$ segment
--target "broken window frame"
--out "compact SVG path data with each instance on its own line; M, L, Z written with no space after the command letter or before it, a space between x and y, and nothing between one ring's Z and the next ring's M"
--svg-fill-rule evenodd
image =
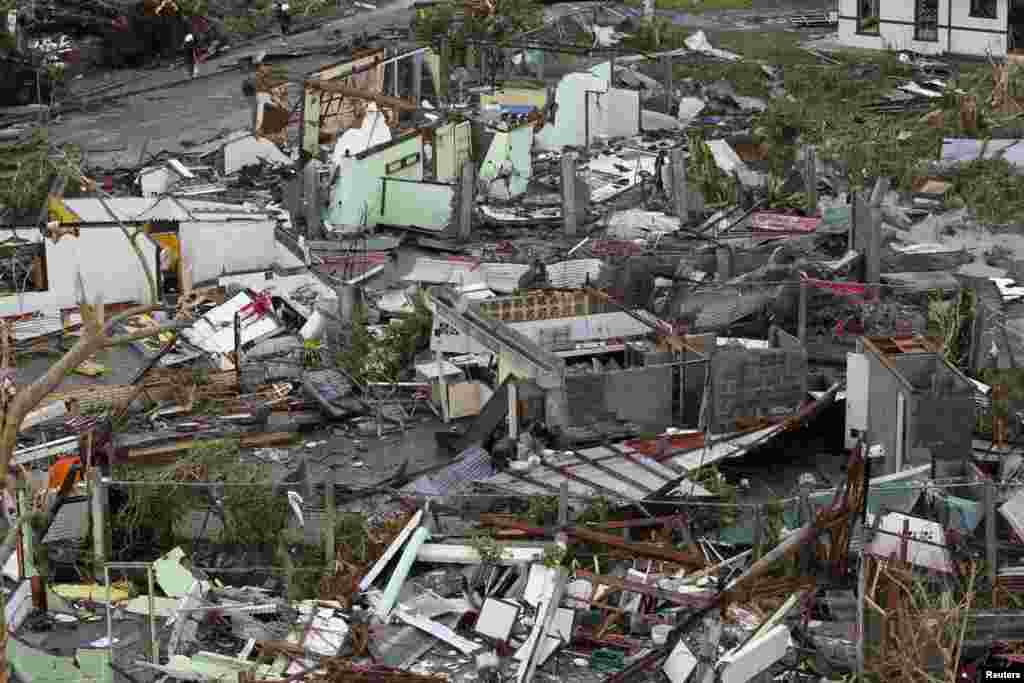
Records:
M939 42L939 0L915 0L914 40L922 42ZM929 11L925 5L929 3L934 3L934 21L924 22L921 17Z
M857 6L856 33L871 36L880 36L880 27L881 23L880 10L880 0L857 0ZM871 14L865 13L865 9L870 9Z
M971 0L969 8L969 17L974 18L992 20L998 19L998 4L997 0Z

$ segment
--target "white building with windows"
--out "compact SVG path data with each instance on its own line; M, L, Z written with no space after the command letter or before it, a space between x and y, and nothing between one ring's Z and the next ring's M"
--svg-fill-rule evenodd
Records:
M992 55L1000 57L1019 49L1024 54L1024 0L838 0L840 42L853 47L876 49L907 50L925 54L947 53L980 56Z

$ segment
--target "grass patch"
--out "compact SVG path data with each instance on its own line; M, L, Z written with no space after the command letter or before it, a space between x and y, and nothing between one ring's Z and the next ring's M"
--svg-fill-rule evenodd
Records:
M786 141L798 133L802 143L817 145L821 157L844 164L852 188L862 189L880 175L892 178L896 188L907 192L928 163L939 158L943 137L991 137L994 128L1010 124L1017 118L998 114L989 107L993 86L991 69L985 64L962 64L954 86L977 99L979 132L972 136L960 127L960 96L952 93L934 103L943 113L936 127L923 122L921 112L875 114L866 108L913 74L911 68L898 60L895 52L847 50L834 55L842 64L828 66L800 47L801 36L795 33L732 31L709 34L712 45L741 54L745 59L737 63L701 63L677 65L673 72L677 83L688 77L704 83L720 80L731 82L739 95L768 98L770 81L760 66L764 64L783 68L783 87L792 98L767 99L768 110L755 121L754 133L767 145L771 174L783 176L791 166L797 149ZM947 199L952 206L967 206L985 223L1007 223L1024 217L1024 185L1003 160L985 160L962 166ZM659 26L662 50L679 46L693 30L671 25ZM653 28L635 38L638 43L651 43ZM650 74L660 77L655 66Z

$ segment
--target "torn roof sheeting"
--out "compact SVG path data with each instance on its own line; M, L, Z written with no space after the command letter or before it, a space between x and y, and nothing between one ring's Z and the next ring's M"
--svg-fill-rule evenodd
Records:
M941 162L967 162L983 158L987 159L1000 158L1017 167L1024 167L1024 141L1011 139L995 140L960 139L945 138L943 142L941 154Z
M654 175L657 155L640 150L624 149L614 154L601 154L592 159L588 164L591 174L589 181L591 188L591 200L596 203L604 202L639 184L642 179L641 174Z
M679 309L672 311L673 315L697 314L693 327L694 331L700 331L714 329L729 325L763 310L776 299L775 291L745 291L741 288L728 288L712 292L696 292L688 293L675 305Z
M234 315L239 312L245 318L247 311L243 310L254 304L254 299L248 292L241 292L236 296L197 319L192 326L182 331L182 335L190 343L208 353L223 355L235 351ZM259 312L242 321L241 326L241 343L243 347L270 337L281 332L284 328L271 312Z
M616 311L614 312L572 317L505 323L510 327L539 344L545 333L558 330L567 343L645 336L651 333L651 325L637 320L630 313Z
M906 542L906 560L916 566L947 574L956 573L949 551L946 546L945 530L939 523L929 520L894 512L883 515L878 521L878 532L863 551L879 559L901 558L903 545L903 532L906 525L910 537ZM868 514L867 519L869 527L874 524L874 515Z
M658 462L623 444L618 444L613 449L603 446L547 454L542 464L524 473L502 472L482 483L493 487L529 495L556 495L565 481L571 494L585 496L603 495L615 498L638 500L649 496L681 478L677 471Z
M169 197L162 197L156 200L138 197L118 197L109 199L97 198L60 199L63 207L78 216L82 224L107 224L119 221L130 224L142 223L151 221L220 222L227 220L266 220L271 217L270 213L227 203Z
M412 271L401 278L405 281L456 285L462 287L485 286L497 292L510 293L518 289L520 279L529 269L529 265L513 263L481 263L463 258L443 259L422 257L415 260ZM567 289L579 288L585 285L589 276L590 281L596 281L602 272L603 262L599 259L579 259L547 265L548 280L553 287Z
M334 289L323 282L313 270L293 275L282 276L266 272L223 276L218 279L218 286L225 287L233 284L256 291L267 291L283 300L301 315L308 318L312 314L315 304L331 306L337 305L337 294Z
M1024 489L1021 489L999 508L999 511L1012 527L1018 538L1024 539Z
M415 260L412 271L402 277L403 281L422 282L432 284L448 284L463 285L479 283L486 284L485 275L479 262L462 258L456 259L440 259L425 257L420 257Z
M548 265L546 270L549 283L553 287L561 289L576 289L585 286L588 281L596 282L600 276L605 263L599 259L575 259L577 260L564 261Z

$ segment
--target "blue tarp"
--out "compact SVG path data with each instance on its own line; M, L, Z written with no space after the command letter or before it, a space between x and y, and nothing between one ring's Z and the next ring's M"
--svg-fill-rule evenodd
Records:
M536 107L529 105L501 105L500 111L503 113L515 115L525 115L534 111Z

